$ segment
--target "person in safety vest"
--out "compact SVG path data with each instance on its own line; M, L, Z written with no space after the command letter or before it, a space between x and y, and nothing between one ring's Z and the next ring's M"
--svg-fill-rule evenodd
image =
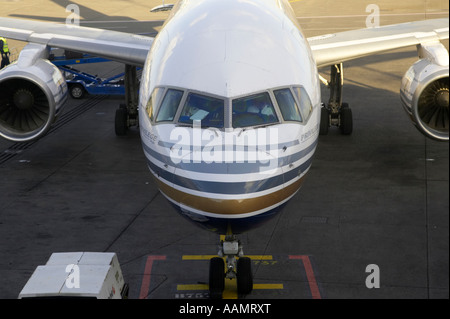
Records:
M0 69L2 69L6 66L10 64L10 60L9 59L10 53L8 45L6 39L2 37L0 37L0 51L2 59Z

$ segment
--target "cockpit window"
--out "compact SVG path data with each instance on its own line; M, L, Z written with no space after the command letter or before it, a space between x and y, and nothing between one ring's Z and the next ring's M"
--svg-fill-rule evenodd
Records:
M195 119L201 121L201 127L213 127L220 128L224 127L224 100L191 92L189 93L181 113L178 121L179 123L192 124Z
M158 103L161 97L164 92L164 89L162 88L155 88L152 94L151 95L149 100L146 106L146 110L149 117L151 121L153 121L155 112L155 107Z
M281 112L285 121L297 121L301 122L302 118L298 108L297 102L295 100L289 88L284 89L276 90L275 89L274 94Z
M313 109L312 103L306 91L303 87L294 87L293 90L300 104L300 109L304 119L306 120L309 116Z
M278 122L277 116L269 95L267 92L257 94L233 100L232 105L232 125L234 128L263 125Z
M169 89L165 95L160 107L156 118L156 122L169 121L173 121L182 97L183 95L183 91L173 89Z

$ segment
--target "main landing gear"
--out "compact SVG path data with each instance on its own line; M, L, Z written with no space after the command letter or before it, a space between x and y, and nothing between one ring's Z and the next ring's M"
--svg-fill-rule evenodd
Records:
M215 299L221 299L225 286L225 280L236 279L237 285L237 290L239 295L249 294L253 289L253 278L251 266L251 259L247 257L243 257L243 250L240 241L233 235L228 235L220 242L218 255L221 257L215 257L210 260L209 279L209 284L210 298ZM226 257L226 266L223 258L223 257Z
M137 75L137 67L129 65L125 65L125 75L124 79L126 104L120 104L119 108L116 110L115 119L115 132L117 136L125 136L130 126L138 126L138 104L139 100L138 93L139 83Z
M353 124L352 111L348 104L342 102L343 78L343 63L331 66L331 78L329 82L321 77L321 81L330 89L330 96L328 105L322 107L321 114L320 135L326 135L330 126L336 126L340 128L343 135L350 135L353 130Z

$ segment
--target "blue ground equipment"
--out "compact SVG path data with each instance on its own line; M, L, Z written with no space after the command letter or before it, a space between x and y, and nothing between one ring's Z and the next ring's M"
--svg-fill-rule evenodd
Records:
M82 99L86 94L95 95L125 95L124 77L125 73L123 72L108 78L101 78L95 75L80 71L72 67L71 65L78 65L91 63L110 62L110 60L92 56L85 54L80 54L66 51L63 56L53 56L51 62L57 66L65 75L70 95L76 99Z

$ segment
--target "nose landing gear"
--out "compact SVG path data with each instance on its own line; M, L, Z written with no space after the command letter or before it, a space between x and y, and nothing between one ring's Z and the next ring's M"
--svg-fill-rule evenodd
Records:
M248 257L243 257L243 250L240 241L233 235L227 235L224 240L220 243L219 248L218 257L211 258L210 262L209 283L210 298L215 299L221 299L225 286L225 280L229 280L236 279L237 285L237 291L239 295L249 294L253 289L253 277L251 265L251 259ZM225 263L223 257L226 259L226 268Z

